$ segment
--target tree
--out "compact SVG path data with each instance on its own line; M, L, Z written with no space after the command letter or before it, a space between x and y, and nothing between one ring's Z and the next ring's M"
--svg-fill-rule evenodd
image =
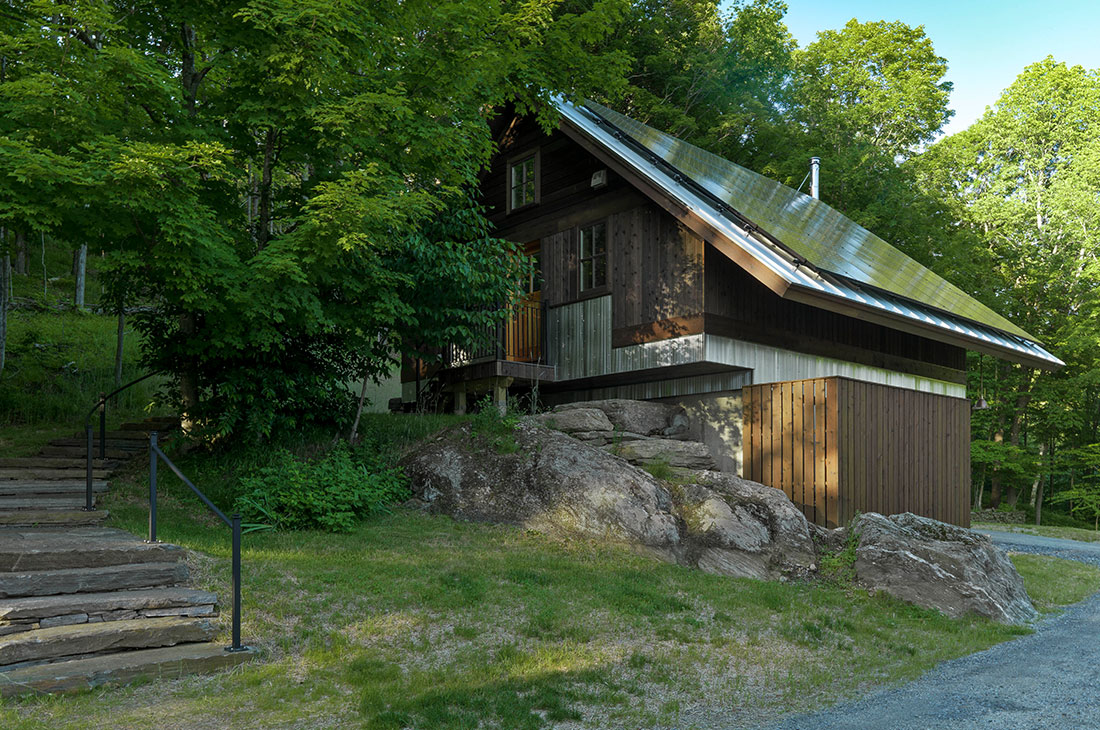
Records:
M469 338L515 294L520 258L492 238L469 193L493 148L486 118L507 101L552 123L548 94L611 87L621 75L621 55L599 51L601 39L626 8L619 0L525 3L410 0L349 5L330 0L217 3L181 0L152 6L110 2L88 6L54 2L24 3L13 56L25 78L37 78L53 104L54 86L111 105L100 119L73 109L77 130L39 138L25 131L41 125L45 107L12 95L9 131L23 156L52 153L72 164L75 197L50 228L73 240L101 240L109 247L102 266L110 301L121 301L123 291L152 305L131 321L144 337L144 363L170 375L172 396L192 418L220 434L262 434L347 411L352 400L342 383L387 372L395 354ZM17 184L0 193L13 201L26 191ZM67 53L81 63L56 63L56 53Z
M955 258L966 285L988 304L1048 344L1068 365L1057 373L1046 373L1001 363L996 366L990 400L995 408L975 421L975 438L992 442L1005 452L1019 450L1030 430L1033 444L1058 440L1073 446L1096 443L1100 379L1098 345L1100 222L1096 202L1100 189L1100 148L1096 141L1100 123L1100 74L1066 65L1049 57L1026 68L989 111L969 129L933 145L918 163L921 183L930 194L939 198L959 222L954 242L962 253ZM993 505L1000 503L1005 472L992 469ZM1008 478L1007 500L1014 505L1020 481Z

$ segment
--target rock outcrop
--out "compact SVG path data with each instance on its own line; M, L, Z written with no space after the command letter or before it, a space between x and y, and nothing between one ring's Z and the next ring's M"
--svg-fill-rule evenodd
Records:
M955 617L971 612L1005 623L1024 623L1037 617L1013 564L984 535L912 514L890 516L864 514L850 527L830 530L811 525L782 491L714 470L714 461L703 444L669 437L689 426L681 408L661 404L607 399L568 406L521 421L515 432L518 449L502 454L480 441L469 424L446 430L405 458L403 464L411 479L415 503L426 510L465 519L515 524L550 534L616 540L668 560L716 574L765 579L812 578L823 554L843 552L853 529L858 538L854 568L858 584ZM670 481L661 481L643 468L661 462L668 464Z
M871 513L860 516L851 526L858 534L855 569L858 583L872 590L880 590L917 605L937 609L954 618L972 612L1002 623L1018 624L1034 620L1037 616L1018 573L1010 561L987 537L956 526L908 513L887 517Z
M670 436L686 432L687 428L687 420L682 407L661 403L623 399L608 399L559 405L554 409L554 413L563 413L576 409L598 409L606 415L616 430L646 436Z
M550 534L616 540L645 550L664 559L723 575L771 579L806 576L813 571L815 558L808 523L780 491L717 472L698 472L694 485L668 485L612 453L542 426L532 418L516 427L517 451L501 454L481 446L467 424L445 431L405 458L403 464L411 480L415 503L424 509L465 519L515 524Z

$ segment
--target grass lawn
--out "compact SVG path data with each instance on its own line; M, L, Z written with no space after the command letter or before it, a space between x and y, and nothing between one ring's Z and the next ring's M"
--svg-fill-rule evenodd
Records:
M1036 535L1040 536L1075 540L1086 542L1100 542L1100 532L1083 528L1041 525L1043 526L1013 524L991 523L974 523L972 529L991 530Z
M881 684L913 678L939 661L977 651L1027 632L977 619L956 620L845 586L777 583L719 577L654 561L619 548L588 541L562 542L514 528L465 523L401 510L367 521L351 534L261 532L244 536L244 636L262 651L261 661L224 675L188 678L66 697L29 698L0 704L0 727L12 730L38 728L541 728L750 726L784 713L811 709ZM229 596L229 535L197 502L168 485L160 506L160 537L196 550L193 561L198 584ZM113 523L141 535L146 522L143 474L135 464L134 476L118 481L107 501ZM1051 579L1042 559L1025 556L1022 566L1029 587L1046 608L1080 599L1079 580ZM1096 585L1100 571L1081 567L1079 576Z

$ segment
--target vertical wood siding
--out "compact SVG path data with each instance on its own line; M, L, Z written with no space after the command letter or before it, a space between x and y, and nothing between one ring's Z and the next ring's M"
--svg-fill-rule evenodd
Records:
M784 490L810 521L829 528L843 525L858 512L900 513L906 511L969 527L970 460L969 437L970 402L966 400L834 377L745 386L744 391L744 477Z

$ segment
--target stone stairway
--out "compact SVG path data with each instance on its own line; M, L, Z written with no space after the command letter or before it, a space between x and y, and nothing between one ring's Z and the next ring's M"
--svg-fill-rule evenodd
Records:
M212 643L216 632L217 596L187 587L189 572L182 547L163 543L150 544L126 532L100 525L107 516L106 510L83 511L86 491L85 438L52 440L36 457L0 459L0 696L74 691L143 678L172 677L230 667L253 657L252 652L227 653L225 643ZM148 430L169 431L175 424L173 419L150 419L106 433L106 459L93 463L94 493L102 494L113 471L131 458L147 456Z

